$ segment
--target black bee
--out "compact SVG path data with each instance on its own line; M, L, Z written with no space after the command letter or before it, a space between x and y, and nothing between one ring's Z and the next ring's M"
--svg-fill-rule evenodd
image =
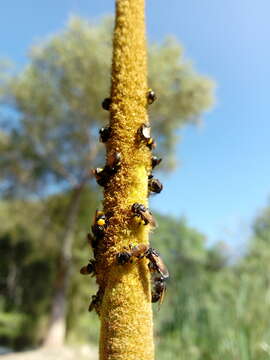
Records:
M102 108L105 110L109 111L110 109L111 102L111 98L105 98L102 102Z
M149 259L149 263L148 266L151 272L157 272L165 279L169 278L169 273L167 268L159 254L156 249L150 248L146 251L145 256L145 257Z
M164 297L166 289L166 284L165 279L161 276L155 276L153 280L153 287L151 295L151 299L152 303L160 302L159 303L160 306L163 302Z
M138 258L139 259L143 258L145 254L149 248L149 245L145 244L139 244L135 246L130 245L130 248L125 251L121 252L116 255L117 263L121 265L123 265L129 262L131 262L131 258L134 257Z
M162 191L163 187L162 183L157 179L152 176L154 175L149 175L148 178L148 188L150 192L159 193Z
M131 262L131 257L136 257L137 259L141 259L145 256L149 261L149 268L151 272L156 272L160 274L166 280L169 276L168 270L156 249L150 248L148 244L139 244L135 246L130 245L129 248L125 248L126 250L127 251L119 252L116 257L117 259L117 263L122 265L126 263Z
M95 168L97 169L93 169L92 172L96 179L97 183L101 186L106 186L109 180L109 175L105 168Z
M100 289L102 288L99 288L98 292L94 295L92 296L90 304L88 310L90 312L94 310L96 311L99 316L100 314L100 307L101 305L104 292L105 291Z
M121 165L121 154L117 152L114 153L108 156L107 165L106 164L104 168L97 168L92 171L94 176L95 176L97 183L101 186L106 186L111 177L112 176L117 172Z
M100 139L99 137L100 142L104 143L107 142L111 134L111 129L108 125L107 127L102 127L99 131Z
M120 167L121 165L121 154L118 152L114 152L109 155L107 161L107 165L104 167L108 169L106 171L111 175L115 174Z
M147 101L149 105L153 103L157 98L156 94L155 93L152 89L149 89L147 93Z
M156 227L157 225L157 224L152 214L143 204L135 203L134 203L131 208L132 213L133 211L134 216L139 218L143 221L144 225L150 224L152 227Z
M159 165L162 160L162 158L157 158L156 156L152 156L152 160L151 158L152 162L152 169L153 169L157 166Z
M126 264L126 263L130 262L131 256L132 256L130 252L126 251L122 252L117 253L116 258L117 264L122 265Z
M159 304L162 304L166 289L166 281L169 277L169 273L167 268L159 254L156 249L150 248L148 244L139 244L135 246L130 245L130 247L126 251L120 252L116 255L116 260L119 265L124 265L132 262L132 257L136 257L137 259L141 259L145 256L149 261L148 267L150 271L155 274L153 278L152 302L159 302Z
M97 240L103 237L104 235L105 230L106 226L106 218L104 213L105 212L96 210L94 219L94 223L91 228L93 233Z
M82 267L80 270L80 273L83 275L87 275L92 274L92 276L94 276L96 272L95 269L95 263L96 263L94 259L91 259L87 265Z
M138 131L142 140L145 142L147 147L151 150L155 148L156 147L156 143L154 139L152 138L150 134L151 132L151 127L147 124L143 124L139 129L139 131Z

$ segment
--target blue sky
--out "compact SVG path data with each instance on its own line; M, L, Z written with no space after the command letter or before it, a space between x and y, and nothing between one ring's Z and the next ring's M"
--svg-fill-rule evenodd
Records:
M206 234L211 242L218 240L225 240L239 250L248 234L250 223L260 208L266 205L270 190L269 146L270 140L269 108L270 56L270 2L266 0L226 0L221 1L213 0L171 0L167 1L147 0L147 17L148 37L150 41L160 41L168 35L174 35L185 48L186 56L192 60L197 70L212 77L217 83L217 103L212 112L205 115L203 124L200 128L188 127L182 132L182 141L177 148L178 155L181 160L181 165L171 176L161 176L165 187L163 193L153 199L152 204L155 209L178 216L185 215L189 223ZM8 0L1 3L0 30L1 56L9 57L19 64L26 63L27 49L38 40L61 29L65 24L69 16L73 13L89 18L96 18L114 12L114 1L110 0L97 1L91 0L23 0Z

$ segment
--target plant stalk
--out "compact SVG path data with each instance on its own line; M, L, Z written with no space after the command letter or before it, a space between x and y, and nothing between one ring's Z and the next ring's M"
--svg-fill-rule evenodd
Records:
M148 244L148 238L150 226L138 223L132 213L131 208L135 202L148 206L148 176L151 171L151 152L144 142L140 140L138 131L143 124L148 124L147 107L147 66L144 11L144 0L117 0L113 47L113 56L111 86L110 126L112 130L110 138L106 144L107 148L107 160L117 152L121 154L121 167L110 180L105 188L104 195L104 211L106 215L110 214L104 239L98 249L97 262L97 281L104 294L100 311L101 324L100 347L100 360L154 360L153 327L151 297L150 273L145 259L121 266L116 263L116 254L131 244L143 243Z

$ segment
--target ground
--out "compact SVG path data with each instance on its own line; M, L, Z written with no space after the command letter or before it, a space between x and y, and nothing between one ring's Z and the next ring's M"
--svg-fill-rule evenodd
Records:
M98 360L98 352L96 348L85 345L77 348L71 347L67 347L67 346L59 348L42 348L35 350L14 353L10 353L5 355L1 355L1 360Z

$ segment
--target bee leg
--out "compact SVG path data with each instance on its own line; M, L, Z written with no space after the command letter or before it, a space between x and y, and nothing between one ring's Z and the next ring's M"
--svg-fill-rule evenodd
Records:
M133 217L139 224L139 219L141 222L141 216L138 214L134 214Z
M138 260L142 260L145 256L145 253L142 254L137 257Z

